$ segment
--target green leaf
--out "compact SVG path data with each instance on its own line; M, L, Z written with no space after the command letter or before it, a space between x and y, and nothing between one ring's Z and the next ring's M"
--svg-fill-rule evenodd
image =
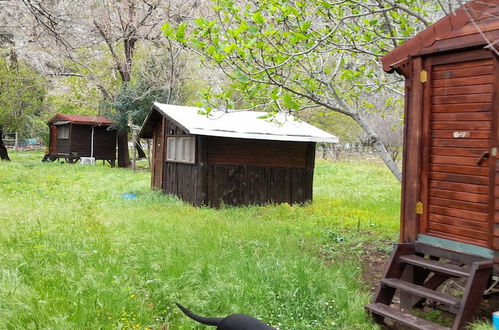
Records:
M224 47L224 52L229 53L233 52L237 47L238 46L234 43L232 43Z
M185 31L187 27L187 25L186 23L181 23L178 27L175 36L178 41L184 41L185 39Z
M252 17L253 21L258 24L262 24L265 23L265 18L259 13L261 12L257 12L252 15Z

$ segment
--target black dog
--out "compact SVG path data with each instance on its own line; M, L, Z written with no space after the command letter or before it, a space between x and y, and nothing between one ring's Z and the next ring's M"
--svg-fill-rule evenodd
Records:
M183 313L192 319L198 322L203 324L212 326L216 326L218 330L265 330L276 329L269 326L257 319L248 315L242 314L235 314L228 316L224 318L208 318L197 315L187 309L180 304L176 303L176 304Z

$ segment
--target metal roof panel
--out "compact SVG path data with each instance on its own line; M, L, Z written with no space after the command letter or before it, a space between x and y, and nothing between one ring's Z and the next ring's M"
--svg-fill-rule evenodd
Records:
M188 131L189 134L197 135L264 140L292 141L301 142L315 142L338 143L339 139L335 136L302 121L297 119L291 115L281 113L269 119L261 119L268 114L264 112L248 111L224 111L214 110L208 115L202 114L201 108L163 104L155 102L153 107L170 118Z

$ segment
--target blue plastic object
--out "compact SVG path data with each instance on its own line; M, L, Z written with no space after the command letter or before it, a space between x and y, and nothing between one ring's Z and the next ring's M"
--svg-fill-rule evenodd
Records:
M494 313L493 314L492 319L493 325L493 329L495 330L499 330L499 311Z
M127 193L123 194L123 199L128 200L136 199L137 198L137 194L131 193Z

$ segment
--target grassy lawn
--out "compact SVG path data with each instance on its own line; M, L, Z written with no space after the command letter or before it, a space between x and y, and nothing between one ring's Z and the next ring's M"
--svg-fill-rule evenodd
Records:
M398 239L400 185L382 164L318 161L314 179L314 203L305 206L275 205L270 206L214 209L193 207L175 198L150 190L150 175L147 171L136 172L99 165L88 166L41 162L42 153L11 153L13 162L0 162L0 328L35 329L102 329L161 328L164 323L172 329L193 329L196 325L173 305L178 302L198 313L210 316L220 316L240 312L253 315L281 329L377 329L365 314L363 307L371 298L368 285L363 282L361 258L368 251L390 252L392 242ZM136 193L138 198L129 200L123 198L124 193Z

